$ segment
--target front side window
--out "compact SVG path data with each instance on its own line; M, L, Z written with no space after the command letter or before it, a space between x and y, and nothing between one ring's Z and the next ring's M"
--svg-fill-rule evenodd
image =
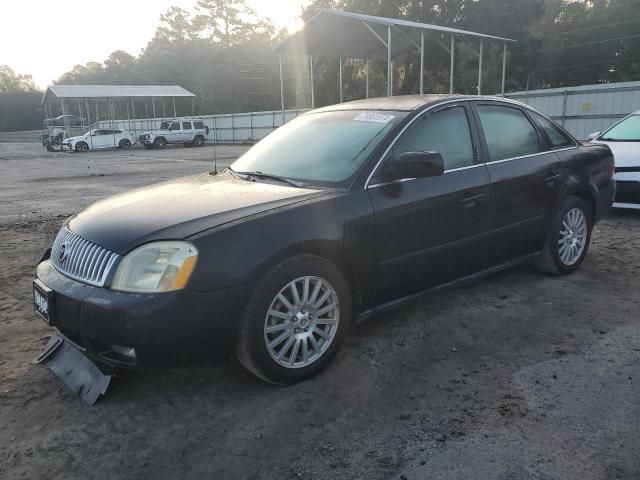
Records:
M522 111L518 108L492 105L479 105L477 109L486 141L491 161L496 161L520 157L541 152L537 131Z
M180 123L178 122L172 122L170 126L169 130L180 130Z
M533 112L530 113L534 121L542 131L543 130L550 142L552 148L557 148L573 146L574 142L557 126L552 122L538 114Z
M464 107L456 106L426 116L415 123L399 140L392 152L392 158L396 158L401 154L407 152L437 152L441 154L444 160L445 170L449 170L474 165L473 145L468 120Z
M632 142L640 142L640 114L634 114L615 125L604 133L599 139L605 141Z
M161 130L168 130L170 125L170 123L168 122L161 122L160 129Z
M259 142L235 162L230 167L237 172L260 172L284 177L308 183L316 183L340 186L357 173L376 148L401 120L406 116L406 112L386 111L358 111L350 110L313 113L299 117L285 124Z

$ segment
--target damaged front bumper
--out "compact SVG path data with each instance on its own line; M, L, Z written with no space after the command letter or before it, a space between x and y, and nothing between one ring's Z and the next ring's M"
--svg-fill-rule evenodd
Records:
M93 405L101 395L105 395L113 374L111 370L104 366L99 366L94 363L84 354L82 349L56 330L50 339L45 351L35 360L35 364L45 364L80 398L88 405Z

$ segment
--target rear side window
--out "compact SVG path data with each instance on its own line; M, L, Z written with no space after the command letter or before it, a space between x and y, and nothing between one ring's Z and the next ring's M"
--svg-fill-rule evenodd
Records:
M559 128L552 122L538 114L531 111L531 115L538 127L543 130L551 144L551 148L557 148L573 146L574 142Z
M204 123L198 121L193 123L195 129L205 129Z
M183 122L182 124L182 128L186 130L190 130L192 128L191 123L192 122Z
M539 143L537 131L525 115L520 109L511 107L488 105L478 105L478 110L491 161L497 161L539 153L541 149Z
M394 158L405 152L424 152L433 151L438 152L442 155L446 170L456 169L474 164L473 146L467 116L464 108L458 106L439 111L417 121L415 125L399 139L398 143L394 150Z
M116 134L121 134L122 132L122 130L113 130L113 133Z

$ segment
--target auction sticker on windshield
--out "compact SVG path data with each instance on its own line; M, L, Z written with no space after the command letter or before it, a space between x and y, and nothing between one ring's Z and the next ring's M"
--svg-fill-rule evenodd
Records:
M356 121L362 121L380 123L384 123L384 124L388 123L396 117L394 115L384 114L373 112L365 112L358 115L353 119Z

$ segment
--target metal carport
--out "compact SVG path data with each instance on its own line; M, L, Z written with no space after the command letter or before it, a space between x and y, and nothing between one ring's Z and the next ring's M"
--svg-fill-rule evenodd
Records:
M457 35L479 39L479 49L475 51L479 59L478 94L482 93L482 80L484 45L485 40L501 42L503 46L502 71L502 92L504 94L507 57L507 44L516 40L464 30L405 20L382 17L332 10L321 10L305 24L304 28L284 41L276 48L279 58L280 69L281 105L284 111L284 94L283 63L291 51L303 51L310 57L310 68L312 108L315 107L313 87L313 58L323 56L340 58L340 77L342 77L342 58L347 57L368 60L387 60L387 96L393 96L393 58L410 48L417 48L420 52L421 65L420 72L420 93L424 94L424 79L425 35L432 31L450 36L448 44L439 38L433 39L450 54L450 93L453 93L456 40ZM342 101L342 78L340 78L340 100Z
M43 96L42 101L46 117L52 117L52 104L58 103L63 115L75 114L71 107L76 106L80 117L83 121L81 129L85 128L83 119L87 118L87 127L91 127L93 117L94 123L100 122L99 105L107 107L108 114L102 120L114 120L116 105L126 105L127 119L136 119L136 103L144 102L145 119L151 113L153 118L157 118L156 109L156 99L162 99L162 116L166 118L166 112L164 100L168 98L172 100L173 117L177 116L176 105L176 98L190 98L192 113L194 109L194 100L196 96L192 93L180 86L142 85L52 85L47 88ZM66 137L71 129L65 116L65 123L64 128ZM134 132L137 137L136 123L134 121ZM149 101L151 105L151 112L149 109ZM95 107L93 114L91 106Z

